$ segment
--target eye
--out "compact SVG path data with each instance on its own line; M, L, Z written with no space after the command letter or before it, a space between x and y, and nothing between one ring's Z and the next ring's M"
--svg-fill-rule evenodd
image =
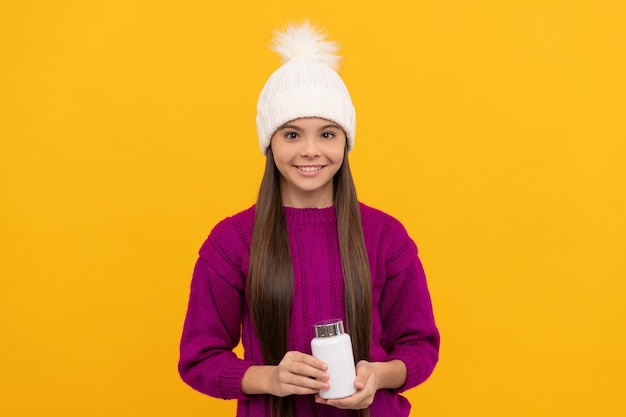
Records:
M322 138L327 139L331 139L335 137L335 133L331 132L326 132L322 133Z
M296 139L298 138L298 134L295 132L288 132L284 134L284 136L285 138L291 140Z

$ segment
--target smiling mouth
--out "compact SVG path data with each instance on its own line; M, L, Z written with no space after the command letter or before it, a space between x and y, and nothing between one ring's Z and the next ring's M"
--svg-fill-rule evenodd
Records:
M320 170L324 167L320 166L296 166L297 169L304 172L315 172Z

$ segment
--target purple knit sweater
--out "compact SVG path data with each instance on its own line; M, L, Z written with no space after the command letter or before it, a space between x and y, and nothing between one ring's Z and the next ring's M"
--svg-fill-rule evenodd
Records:
M249 366L263 364L262 353L245 299L245 288L254 215L253 207L219 222L201 247L192 280L189 303L181 341L179 371L183 380L195 389L213 397L238 400L237 417L267 417L266 395L247 396L241 392L241 380ZM410 404L400 393L425 381L431 374L438 359L439 334L435 324L425 277L414 243L397 220L382 212L361 204L365 243L372 274L373 298L373 323L371 361L403 360L407 368L407 380L399 390L378 390L371 408L372 417L407 417L410 411ZM314 335L313 324L321 320L336 318L344 318L343 284L334 207L319 209L284 208L286 217L294 270L294 297L289 334L288 349L311 353L310 342ZM296 417L326 416L331 417L350 416L351 412L315 403L312 395L295 397ZM244 358L240 359L232 351L241 341L244 348Z

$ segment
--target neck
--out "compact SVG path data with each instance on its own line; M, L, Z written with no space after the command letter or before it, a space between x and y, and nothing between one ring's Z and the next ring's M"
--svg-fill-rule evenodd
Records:
M333 185L330 182L327 186L311 191L295 190L287 184L281 181L281 198L283 206L297 208L326 208L334 205Z
M333 206L333 198L318 198L314 197L308 198L294 198L292 196L285 198L283 195L282 202L283 206L287 207L298 208L325 208Z

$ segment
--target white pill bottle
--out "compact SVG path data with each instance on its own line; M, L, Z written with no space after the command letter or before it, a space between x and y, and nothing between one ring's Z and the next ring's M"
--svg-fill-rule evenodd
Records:
M354 384L356 376L355 366L351 340L350 336L344 331L343 321L339 319L327 320L314 324L315 336L311 341L312 355L328 365L327 373L329 374L330 378L329 382L330 386L330 390L321 390L319 393L320 397L326 399L335 399L344 398L349 396L357 391Z

